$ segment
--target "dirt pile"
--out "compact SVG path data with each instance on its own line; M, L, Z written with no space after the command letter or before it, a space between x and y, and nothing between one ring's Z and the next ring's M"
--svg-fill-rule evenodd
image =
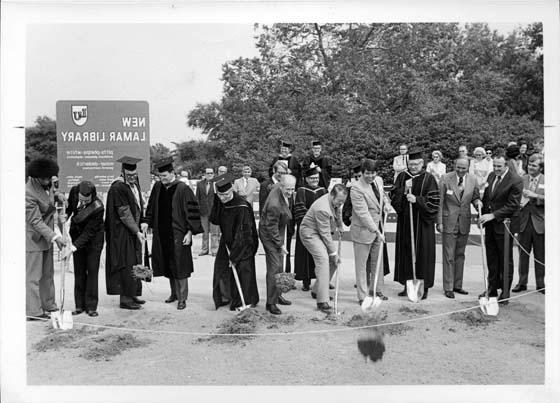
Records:
M78 348L83 346L83 340L96 335L97 335L105 329L93 329L85 327L77 328L76 327L70 330L62 330L49 328L48 334L32 346L35 351L44 352L52 350L58 350L62 348Z
M129 333L123 334L110 334L97 337L91 341L97 345L90 345L86 351L80 354L80 357L87 359L85 360L100 361L109 361L111 357L118 355L127 350L147 346L151 342L145 339L140 339Z
M421 308L410 308L407 306L403 306L397 310L401 313L405 314L422 315L426 315L430 313L430 312Z
M464 312L460 312L454 313L450 315L450 319L454 320L454 321L466 324L469 327L485 327L489 324L497 321L497 318L485 315L477 309Z

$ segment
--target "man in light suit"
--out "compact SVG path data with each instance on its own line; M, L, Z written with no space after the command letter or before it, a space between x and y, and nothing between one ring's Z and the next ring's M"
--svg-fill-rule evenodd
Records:
M219 242L219 227L209 222L209 218L213 205L215 192L213 183L214 173L213 168L205 168L205 177L197 183L196 195L199 206L201 223L204 231L202 241L202 248L198 256L208 255L209 251L214 256L216 255Z
M408 165L408 149L406 144L402 144L401 146L400 144L399 150L400 154L399 155L394 157L393 161L394 177L394 182L401 171L402 172L406 170Z
M259 223L259 234L266 256L266 275L267 295L266 310L273 314L282 314L277 305L291 305L291 302L285 299L281 295L281 291L276 287L275 274L283 272L282 261L284 256L288 255L288 251L285 245L285 238L286 228L292 220L292 208L293 194L297 181L294 176L286 174L282 176L279 185L273 187L264 204Z
M477 209L481 202L475 176L467 173L470 164L466 157L460 157L455 160L455 170L442 176L440 183L440 201L437 223L437 229L442 235L443 286L445 296L449 298L455 298L455 293L466 295L469 293L462 288L463 273L465 257L465 250L471 226L471 213L470 208L471 202Z
M240 196L244 198L252 206L255 199L255 192L260 192L260 185L256 178L251 177L252 173L252 170L250 166L243 166L243 176L240 178L235 180L233 187L234 191Z
M384 300L388 299L382 293L384 273L376 274L378 255L382 250L383 241L379 228L383 210L388 208L388 201L383 191L382 178L376 178L376 161L366 158L361 165L361 177L350 186L350 195L352 206L352 212L350 232L354 250L357 295L360 305L368 294L368 280L373 281L374 276L378 275L378 281L376 295ZM368 279L371 273L372 279Z
M28 180L25 187L26 231L26 310L27 320L47 319L48 313L57 310L55 299L53 249L55 242L60 250L65 246L66 242L62 238L60 233L56 233L54 229L56 210L54 202L54 189L52 185L52 177L58 174L58 165L50 159L40 158L29 163L27 170Z
M316 296L318 309L326 313L331 313L331 308L328 303L329 299L329 282L340 260L337 246L332 237L335 230L342 231L342 216L341 211L349 190L343 184L335 184L330 193L322 196L313 203L302 220L299 229L299 234L302 242L314 259L316 279L311 292Z
M519 248L519 282L511 291L518 292L527 290L528 275L529 267L529 254L533 248L535 271L536 287L543 295L545 286L544 280L545 272L544 262L545 256L545 229L544 216L545 212L544 175L544 162L539 154L534 154L530 157L527 167L529 173L523 176L523 193L521 205L519 243L526 252Z
M498 288L503 290L497 300L508 299L513 276L513 240L510 234L506 232L503 221L509 217L513 222L518 218L523 186L522 179L514 172L508 169L504 153L495 153L493 162L494 170L487 179L487 187L484 193L482 215L480 221L486 228L485 244L487 253L487 262L489 271L488 276L489 287L488 292L488 297L496 297ZM504 252L504 241L506 236L510 237L508 256L508 280L504 289L503 283ZM505 305L509 301L504 301Z

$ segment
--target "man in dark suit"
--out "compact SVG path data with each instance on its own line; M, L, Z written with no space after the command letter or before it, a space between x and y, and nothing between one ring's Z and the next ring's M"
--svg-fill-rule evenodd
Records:
M279 186L273 187L263 207L259 225L259 235L265 251L267 272L266 276L267 294L266 310L273 314L281 314L280 308L279 310L276 304L287 305L291 305L291 302L286 300L281 296L281 292L276 286L274 275L283 271L282 264L283 256L289 255L285 245L285 231L287 226L292 220L291 208L290 201L294 192L296 183L296 178L291 175L283 175L280 182Z
M530 251L533 249L535 269L536 288L543 294L545 293L545 285L544 281L545 271L544 263L545 255L545 230L544 215L545 211L544 176L544 163L539 154L533 154L529 159L527 168L529 173L523 176L523 194L521 203L519 242L521 246L519 253L519 282L511 291L518 292L527 290Z
M264 206L267 198L274 185L280 182L281 176L288 174L288 168L286 162L282 160L276 162L273 166L273 175L268 179L262 182L260 186L259 195L259 215L261 215Z
M202 248L198 256L206 255L210 252L214 256L216 255L219 241L218 227L210 222L209 218L213 205L215 193L213 183L214 173L213 168L205 168L205 177L197 183L196 194L200 211L200 218L203 229Z
M489 287L488 292L488 297L497 297L497 289L503 289L498 300L507 299L510 295L510 289L513 277L513 239L504 227L504 220L509 218L513 221L517 219L523 187L522 179L507 166L504 152L495 154L493 162L494 170L488 177L486 189L484 193L482 215L480 222L484 225L486 234L485 243L487 254L487 262L489 271L488 276ZM508 279L505 290L503 285L504 251L504 242L506 235L509 239Z
M437 223L437 229L442 235L443 288L445 297L455 298L455 292L464 295L469 294L462 287L465 252L471 225L471 214L470 207L471 203L476 207L481 204L476 177L467 173L469 165L468 158L460 157L455 160L455 170L442 176L440 183L440 202Z

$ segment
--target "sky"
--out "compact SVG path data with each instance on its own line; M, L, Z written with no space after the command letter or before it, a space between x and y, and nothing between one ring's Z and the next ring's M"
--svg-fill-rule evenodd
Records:
M32 126L36 118L45 115L56 120L55 104L59 100L143 100L148 102L150 108L151 144L161 143L173 149L172 142L180 142L196 138L203 138L200 131L189 128L186 123L188 113L196 104L220 100L222 95L221 66L225 61L243 57L253 57L259 55L255 45L253 24L51 24L29 25L27 40L26 85L26 126ZM498 29L502 34L511 31L517 23L490 24L491 29Z
M27 43L26 100L26 126L32 126L37 116L45 115L56 119L56 100L146 100L150 108L151 144L162 143L174 149L173 143L201 137L201 133L186 126L186 115L196 104L220 100L222 91L221 66L225 61L243 57L257 56L252 24L118 24L31 25L28 31Z

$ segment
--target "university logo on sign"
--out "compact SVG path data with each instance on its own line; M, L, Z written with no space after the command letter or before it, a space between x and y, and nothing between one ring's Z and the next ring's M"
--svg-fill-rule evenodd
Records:
M72 105L71 107L72 119L74 123L78 126L82 126L86 123L87 119L87 105Z

